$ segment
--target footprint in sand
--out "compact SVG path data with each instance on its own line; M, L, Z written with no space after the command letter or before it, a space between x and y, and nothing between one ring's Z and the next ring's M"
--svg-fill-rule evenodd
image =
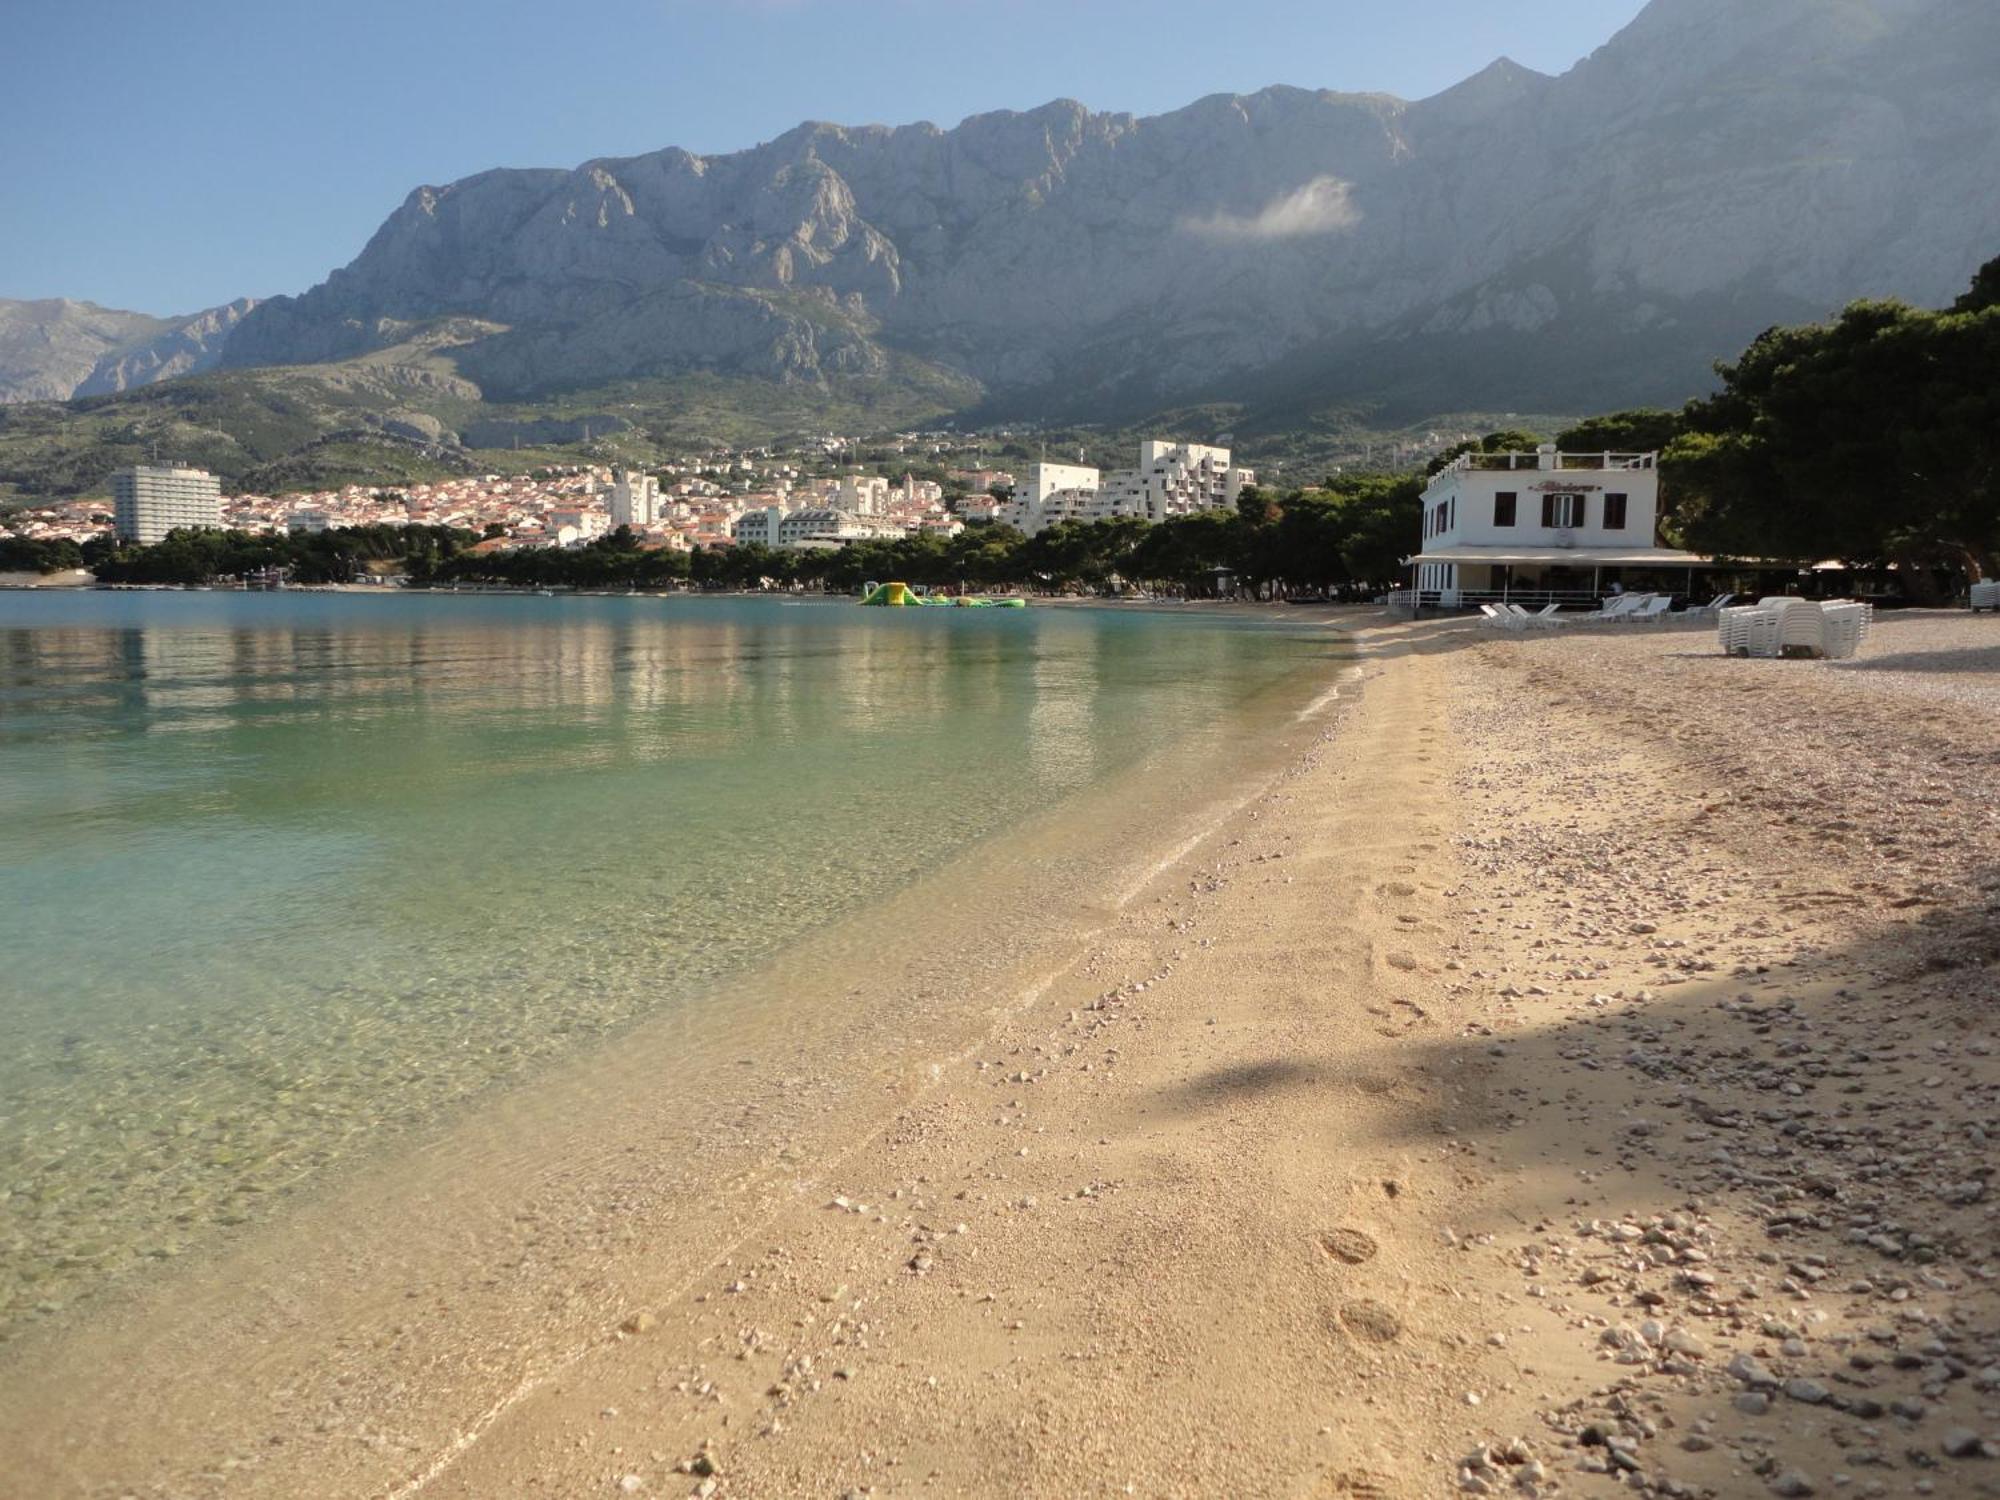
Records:
M1372 1260L1378 1252L1377 1242L1367 1233L1351 1227L1338 1227L1323 1233L1319 1239L1320 1248L1330 1257L1350 1265L1360 1265Z
M1403 1326L1399 1315L1384 1303L1365 1299L1345 1304L1338 1310L1338 1322L1352 1336L1364 1342L1381 1344L1393 1342L1401 1337Z
M1347 1468L1327 1477L1325 1494L1343 1496L1345 1500L1389 1500L1394 1493L1388 1479L1359 1468Z
M1338 1472L1328 1477L1324 1493L1331 1497L1343 1497L1347 1500L1389 1500L1393 1493L1388 1478L1366 1472L1349 1470Z

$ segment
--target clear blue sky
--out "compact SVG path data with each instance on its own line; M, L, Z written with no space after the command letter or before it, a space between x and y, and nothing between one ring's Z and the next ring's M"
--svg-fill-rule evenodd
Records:
M1505 55L1543 71L1560 72L1607 40L1643 7L1639 0L759 0L175 0L3 0L7 94L0 160L0 297L66 296L157 313L190 312L237 296L301 291L350 259L410 189L499 166L559 166L673 146L718 153L772 138L802 119L952 125L969 114L1075 97L1093 108L1156 114L1210 93L1282 84L1427 96Z

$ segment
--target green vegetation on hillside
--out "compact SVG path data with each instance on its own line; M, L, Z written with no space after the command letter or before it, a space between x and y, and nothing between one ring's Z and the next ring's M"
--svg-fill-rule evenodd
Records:
M0 501L41 503L106 492L111 472L134 463L179 459L218 474L227 493L285 493L355 484L382 485L585 462L647 466L687 452L722 446L803 441L825 433L886 431L938 422L976 397L977 384L922 361L895 359L888 374L795 385L711 375L620 382L519 403L489 402L436 350L413 345L350 361L322 365L219 371L63 403L0 405ZM550 444L538 434L550 426L575 428L578 440ZM462 446L459 433L493 437L490 446Z

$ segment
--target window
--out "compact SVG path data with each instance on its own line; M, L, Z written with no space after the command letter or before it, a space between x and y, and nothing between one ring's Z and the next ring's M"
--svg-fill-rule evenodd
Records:
M1580 494L1569 494L1550 493L1543 496L1542 522L1543 528L1556 529L1576 528L1585 525L1585 497Z
M1605 497L1603 528L1607 530L1624 530L1627 522L1627 495L1622 493L1608 493Z
M1499 492L1495 497L1493 525L1497 528L1510 528L1516 526L1518 492Z

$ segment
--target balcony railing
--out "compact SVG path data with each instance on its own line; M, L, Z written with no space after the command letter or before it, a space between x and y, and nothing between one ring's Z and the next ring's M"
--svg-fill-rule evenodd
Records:
M1452 476L1469 472L1555 472L1651 471L1657 467L1657 453L1571 453L1551 449L1537 452L1469 453L1461 456L1432 479L1428 488L1435 489Z

